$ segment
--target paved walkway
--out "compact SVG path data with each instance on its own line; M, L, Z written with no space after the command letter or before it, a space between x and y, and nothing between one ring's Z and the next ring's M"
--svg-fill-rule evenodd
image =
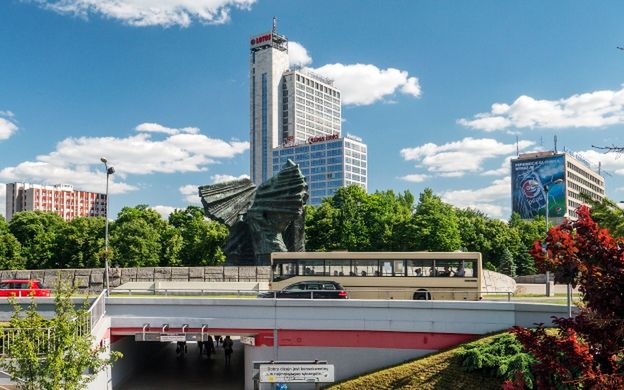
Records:
M222 390L236 390L244 388L244 358L243 347L238 341L234 339L234 350L231 362L231 367L226 368L224 362L224 352L220 346L209 361L205 356L200 359L197 345L193 343L188 343L188 352L185 358L177 358L175 350L177 346L173 342L159 355L145 358L150 360L146 367L133 374L132 378L113 390L131 390L176 389L192 390L199 389Z

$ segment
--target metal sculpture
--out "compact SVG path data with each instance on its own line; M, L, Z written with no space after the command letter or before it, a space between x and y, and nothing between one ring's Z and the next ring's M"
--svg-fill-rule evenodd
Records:
M266 265L270 263L271 252L305 251L304 239L305 205L308 198L308 188L304 177L296 164L289 159L280 172L256 188L250 179L242 179L199 187L199 192L205 215L227 225L229 229L229 236L224 250L229 264L238 265L254 264L259 265Z

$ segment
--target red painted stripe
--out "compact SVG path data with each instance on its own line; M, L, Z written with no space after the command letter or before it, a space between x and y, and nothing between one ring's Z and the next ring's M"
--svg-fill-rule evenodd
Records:
M433 350L442 349L473 340L479 336L474 334L412 332L341 330L302 330L280 329L278 332L279 346L322 347L375 348L406 349L422 349ZM213 335L255 335L255 346L273 346L273 331L265 329L219 329L211 328L206 331ZM142 328L111 328L112 340L116 341L118 336L131 335L142 332ZM181 328L169 328L166 333L182 333ZM200 332L201 328L189 328L186 332ZM149 331L160 331L153 328Z

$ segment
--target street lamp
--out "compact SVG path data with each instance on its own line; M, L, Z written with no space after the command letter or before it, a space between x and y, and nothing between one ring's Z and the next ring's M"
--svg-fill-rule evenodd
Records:
M108 250L109 244L109 221L108 217L109 203L109 176L115 173L114 167L108 167L108 162L106 158L103 157L99 160L105 165L106 175L106 197L105 220L105 287L108 295L110 294L109 273L109 254Z
M548 233L549 227L549 198L548 194L550 189L549 185L544 185L543 189L545 193L546 202L545 211L546 233L546 238ZM546 295L550 297L550 274L548 270L546 273ZM568 307L569 317L571 317L571 286L572 285L568 284ZM551 182L551 186L563 183L565 181L562 179L558 179Z

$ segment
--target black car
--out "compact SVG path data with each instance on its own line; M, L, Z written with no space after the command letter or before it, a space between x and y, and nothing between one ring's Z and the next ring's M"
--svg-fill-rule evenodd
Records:
M258 295L259 298L282 298L313 299L347 299L348 295L344 288L339 283L331 281L303 281L291 285L279 291L273 292L265 292Z

